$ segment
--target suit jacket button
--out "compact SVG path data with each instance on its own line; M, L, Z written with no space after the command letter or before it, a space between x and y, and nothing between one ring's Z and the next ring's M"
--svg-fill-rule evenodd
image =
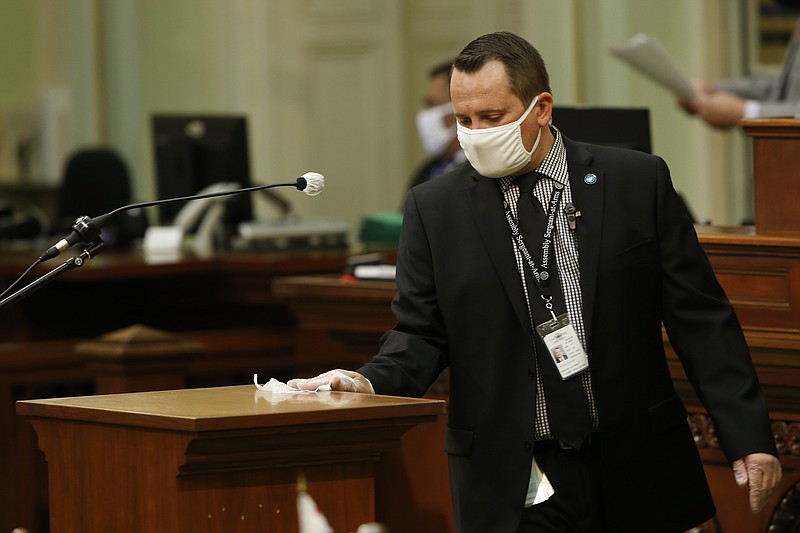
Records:
M528 441L524 441L524 447L526 451L530 451L532 448L532 443Z
M535 378L535 372L531 369L528 370L528 375L529 379L534 380Z

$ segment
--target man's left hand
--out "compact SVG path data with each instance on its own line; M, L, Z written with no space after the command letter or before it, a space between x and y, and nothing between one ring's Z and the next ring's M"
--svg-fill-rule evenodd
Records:
M764 507L772 495L773 491L780 481L782 474L780 462L777 457L764 453L754 453L734 461L732 467L737 484L740 488L749 489L749 502L753 514L759 513Z

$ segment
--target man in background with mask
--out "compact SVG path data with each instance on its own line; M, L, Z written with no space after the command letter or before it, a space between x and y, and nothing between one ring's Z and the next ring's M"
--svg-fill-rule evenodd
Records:
M737 483L748 491L752 512L761 511L782 476L766 407L738 320L699 244L691 222L672 185L667 164L656 155L573 142L550 125L553 103L547 70L536 48L515 34L500 32L478 37L454 59L450 90L460 140L470 164L408 192L397 258L397 293L391 306L398 322L381 340L379 353L356 372L335 370L310 379L291 380L289 384L306 389L328 384L336 390L421 397L445 367L451 369L446 442L456 527L460 533L624 532L678 533L710 520L715 510L684 406L672 383L662 340L662 323L691 383L715 422L715 430ZM552 353L557 346L569 355L557 365Z
M459 144L456 134L455 120L450 100L449 87L451 62L445 62L433 67L428 74L428 82L425 90L424 101L424 107L417 113L416 120L418 134L423 147L429 158L416 172L410 184L409 188L442 175L465 163L466 158Z
M775 74L750 76L719 81L715 83L696 82L697 96L691 100L678 99L678 104L689 113L695 115L711 126L722 129L734 127L743 119L773 117L792 117L800 115L800 19L799 17L788 44L781 71ZM800 0L775 0L775 4L788 12L800 13Z

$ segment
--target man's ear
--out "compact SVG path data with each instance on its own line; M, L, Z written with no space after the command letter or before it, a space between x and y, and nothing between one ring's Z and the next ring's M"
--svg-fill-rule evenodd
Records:
M537 103L537 107L539 107L538 119L538 123L541 128L552 123L552 118L553 98L551 93L547 92L542 92L539 96Z

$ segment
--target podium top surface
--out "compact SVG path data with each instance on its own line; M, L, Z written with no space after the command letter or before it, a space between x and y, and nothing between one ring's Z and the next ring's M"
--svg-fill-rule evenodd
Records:
M753 137L772 137L795 138L800 136L800 120L793 117L773 117L769 118L762 118L744 119L740 121L740 124L746 134Z
M17 413L25 417L48 418L112 425L131 426L190 432L297 426L316 424L425 417L434 417L445 412L447 403L443 400L423 399L339 392L275 394L261 391L253 385L159 391L17 401Z

